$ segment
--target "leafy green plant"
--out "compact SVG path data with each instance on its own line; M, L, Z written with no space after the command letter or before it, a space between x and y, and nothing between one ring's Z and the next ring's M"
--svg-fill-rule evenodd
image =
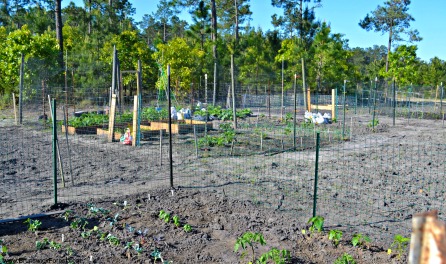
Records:
M173 263L171 262L166 260L166 262L162 257L161 252L157 249L155 247L154 251L151 252L150 256L154 258L154 262L152 263L156 263L158 259L161 260L161 263L166 264Z
M79 127L94 126L102 125L108 123L108 115L105 115L93 113L84 113L79 117L75 117L69 120L68 121L68 125L77 128Z
M87 206L89 210L89 213L95 216L100 214L104 215L104 216L109 214L110 212L110 211L103 208L99 208L94 205L95 204L88 203Z
M59 250L61 248L61 244L54 241L50 241L49 244L49 248L52 249Z
M23 223L28 224L28 231L35 232L39 229L42 223L41 221L37 220L32 220L29 218Z
M188 224L186 224L183 226L183 230L187 233L192 231L192 227Z
M329 240L333 241L333 242L336 247L339 243L341 239L343 234L342 231L338 230L330 230L328 236Z
M159 218L163 220L167 223L170 222L170 214L166 212L163 210L161 210L159 214Z
M66 210L62 216L63 219L68 222L70 219L73 212L72 210Z
M410 241L410 239L398 234L396 235L395 235L394 239L390 247L387 252L388 252L389 256L393 252L395 251L397 255L397 257L399 260L406 250L407 247Z
M353 246L359 246L361 247L366 245L366 244L371 242L370 238L367 236L360 233L357 233L353 235L352 240L351 242Z
M234 248L234 252L237 252L240 247L244 250L242 253L241 258L243 259L247 253L247 247L249 246L251 250L252 256L252 263L256 262L255 261L255 248L254 243L258 243L261 245L266 245L265 239L261 233L259 233L245 232L241 237L237 238Z
M86 226L88 225L88 221L86 219L82 218L78 218L74 220L73 220L70 225L71 228L74 229L80 229L80 228L84 230L85 230Z
M120 240L117 237L110 234L108 234L106 238L107 238L107 239L111 245L118 246L120 244Z
M356 264L356 262L352 256L347 253L344 253L343 255L335 260L334 264Z
M368 123L368 127L373 128L371 127L375 127L379 124L379 120L378 119L374 119L373 121L373 119Z
M110 222L110 226L111 226L115 225L118 221L119 216L119 212L118 214L117 212L113 218L108 218L106 219Z
M271 250L261 255L261 256L257 261L257 263L264 264L265 264L270 260L277 264L285 264L290 259L291 255L289 251L284 249L280 250L276 249L277 248L272 248Z
M209 147L218 146L223 146L232 142L235 138L235 130L233 129L231 124L227 123L224 123L220 124L220 129L223 131L218 135L213 136L207 135L207 136L200 139L198 143L200 147L205 146L211 146Z
M176 227L179 227L180 225L179 217L176 215L172 217L173 222Z
M312 225L309 228L309 230L311 233L312 234L316 232L321 233L319 232L323 231L324 218L321 216L316 216L311 218L310 218L308 222L308 223Z
M0 240L0 264L2 264L6 263L5 259L3 258L6 256L8 256L8 248L4 245L2 240Z
M41 250L45 248L45 247L49 245L49 240L46 238L45 238L41 241L36 241L36 248L37 250Z
M153 121L164 120L168 118L168 110L166 109L157 109L153 107L143 108L141 115L142 120Z

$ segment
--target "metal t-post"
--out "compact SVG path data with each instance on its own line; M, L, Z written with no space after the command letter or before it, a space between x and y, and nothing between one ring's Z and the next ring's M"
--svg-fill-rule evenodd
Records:
M173 160L172 155L173 151L172 144L172 131L171 102L171 97L170 78L170 65L168 65L167 68L167 73L168 77L167 81L168 101L168 111L169 115L168 119L169 123L168 127L169 135L169 163L170 181L170 185L171 189L174 189L173 182Z
M297 74L295 74L294 77L294 106L293 123L293 143L294 151L296 148L296 120L297 102Z
M396 91L395 78L393 78L393 126L395 126L396 112Z
M377 77L375 77L375 87L373 95L373 111L372 116L373 114L372 123L372 129L374 132L375 123L375 119L376 105L376 101L377 85Z
M52 118L53 132L52 130L53 135L52 148L53 155L52 160L53 164L53 178L54 198L54 205L57 205L57 168L58 170L57 163L57 136L56 107L56 99L52 99L52 111L53 111L52 115L53 119Z
M317 201L317 197L318 179L318 169L319 155L320 137L320 132L317 132L316 139L316 148L315 167L315 173L314 184L313 203L313 217L317 216L316 215Z
M344 80L343 93L343 125L342 136L342 140L344 140L345 136L345 124L346 108L346 84L347 80Z

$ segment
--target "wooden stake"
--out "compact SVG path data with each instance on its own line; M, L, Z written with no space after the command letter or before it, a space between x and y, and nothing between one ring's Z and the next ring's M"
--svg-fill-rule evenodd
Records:
M13 102L13 106L15 119L15 124L18 125L17 111L16 106L16 100L15 95L16 94L12 93Z
M263 151L263 132L261 132L260 137L260 150Z
M116 102L116 98L117 98L116 94L113 94L112 96L112 100L109 115L109 125L108 130L109 128L108 141L109 143L113 142L114 136L114 126L115 120Z
M70 171L71 181L71 182L74 187L74 179L72 170L71 157L71 153L68 138L68 108L66 108L63 106L64 117L65 135L66 139L67 147L69 162Z
M133 123L132 138L132 146L136 146L137 127L138 111L138 95L135 95L134 98L133 119Z

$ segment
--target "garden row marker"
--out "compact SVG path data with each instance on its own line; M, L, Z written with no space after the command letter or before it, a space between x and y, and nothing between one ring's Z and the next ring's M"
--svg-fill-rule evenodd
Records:
M116 98L117 98L116 94L113 94L112 97L110 110L109 117L109 124L108 129L109 127L108 141L109 143L113 142L114 134L115 113L116 109Z
M15 124L18 125L17 111L16 108L16 100L15 95L16 94L12 93L13 104L14 114L15 120Z
M58 141L56 136L55 145L56 143L57 156L59 164L61 176L62 183L63 187L65 187L64 174L62 163L62 160L60 154L59 142ZM51 101L51 97L52 96L48 95L49 107L51 115L51 117L53 121L53 127L56 120L56 115L52 113L54 109L54 113L57 110L52 108ZM56 130L57 128L57 123L56 124ZM54 98L53 100L55 100ZM55 104L55 101L54 102Z
M74 186L74 181L72 169L71 158L71 154L70 147L68 139L68 124L67 122L68 108L65 108L65 106L62 106L63 111L64 115L64 116L65 136L67 145L68 156L69 160L70 173L72 185Z

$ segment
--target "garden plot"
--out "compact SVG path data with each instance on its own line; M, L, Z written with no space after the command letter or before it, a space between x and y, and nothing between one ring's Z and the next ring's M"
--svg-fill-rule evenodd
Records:
M161 158L158 142L142 142L141 147L134 148L117 143L108 143L94 135L69 136L73 174L67 172L69 159L64 141L59 137L66 178L66 187L62 188L59 175L59 202L70 204L68 208L82 208L75 214L84 215L87 202L113 207L113 202L128 200L132 206L145 199L148 194L160 197L158 207L148 207L149 213L128 213L120 223L135 226L155 222L150 240L163 233L166 242L157 247L166 259L187 264L191 258L197 262L238 262L239 255L232 252L236 238L248 231L262 232L269 245L290 250L295 263L322 263L331 262L345 251L363 263L389 263L390 259L385 252L391 243L394 235L401 234L407 237L410 233L410 218L413 213L433 209L440 209L440 218L445 218L441 206L446 188L439 179L444 178L445 131L439 122L412 120L409 126L405 120L397 122L396 128L391 127L391 120L381 117L377 132L373 133L367 127L370 117L358 116L352 139L342 143L323 135L319 166L318 215L325 217L327 229L340 229L346 234L339 247L333 247L324 235L309 238L300 233L312 214L314 177L314 146L295 152L289 150L293 142L285 140L283 149L281 136L288 136L283 126L276 130L265 131L265 148L262 152L252 127L256 122L248 119L235 136L239 142L252 144L249 148L235 142L231 152L231 142L199 151L199 158L196 157L193 134L174 136L174 185L184 191L183 199L169 196L169 165L166 139ZM0 213L2 219L47 211L52 203L51 137L49 133L32 131L28 128L1 127L1 157L0 169L3 179ZM89 258L88 254L110 260L127 259L123 241L118 251L113 245L92 239L85 240L65 225L65 229L49 229L52 224L46 224L41 241L45 236L60 243L61 233L71 232L81 259ZM33 258L43 253L35 249L35 235L21 232L12 234L2 230L9 240L2 238L17 258ZM196 241L195 249L175 251L191 241L171 225L156 224L156 212L162 209L180 215L196 232L190 239ZM356 231L371 236L376 253L347 246L349 239ZM30 255L20 255L11 241L19 238L34 238L28 243ZM46 248L42 257L64 260L71 256ZM149 259L156 246L153 241L142 255ZM222 201L224 197L241 205L239 209ZM143 262L133 250L129 259L134 262ZM115 230L113 234L124 241L126 232ZM327 254L314 254L314 248L325 250ZM0 227L7 230L11 227L5 224ZM24 224L20 222L18 229L23 230ZM51 218L56 227L59 220ZM262 253L270 248L261 247ZM328 128L335 131L336 124ZM250 155L243 154L258 149ZM309 145L315 139L307 139ZM107 218L114 217L116 210Z

